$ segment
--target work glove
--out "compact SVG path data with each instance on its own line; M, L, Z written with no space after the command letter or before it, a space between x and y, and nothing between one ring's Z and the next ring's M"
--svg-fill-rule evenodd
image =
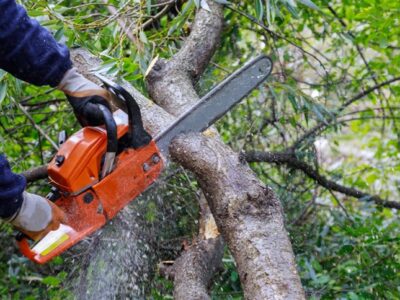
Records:
M26 192L24 192L22 196L23 200L22 201L21 207L8 221L20 231L35 241L39 240L46 235L49 231L58 229L58 228L61 223L65 223L66 219L64 212L59 207L49 200L40 196Z
M110 109L111 94L107 91L86 78L78 72L76 68L72 68L66 72L63 78L56 88L64 92L69 102L73 108L74 112L82 126L96 126L104 124L103 114L99 108L98 104L101 104Z

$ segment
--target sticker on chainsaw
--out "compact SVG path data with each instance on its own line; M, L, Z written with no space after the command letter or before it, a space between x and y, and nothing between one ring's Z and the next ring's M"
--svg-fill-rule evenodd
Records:
M55 231L51 231L37 244L35 246L32 250L37 254L44 256L48 254L58 247L60 245L69 239L70 237L69 232L70 234L73 230L71 227L61 224L59 228Z

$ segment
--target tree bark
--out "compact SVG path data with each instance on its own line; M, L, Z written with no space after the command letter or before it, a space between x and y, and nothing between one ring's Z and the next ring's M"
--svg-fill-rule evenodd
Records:
M156 238L157 231L150 233L145 230L148 226L140 216L143 208L135 202L125 209L93 239L89 246L83 246L77 251L87 253L79 258L80 273L75 285L75 293L78 299L94 299L101 296L114 297L127 297L144 298L144 290L145 280L150 277L150 273L156 259L153 254L152 244ZM216 229L214 221L206 203L201 203L206 207L202 207L201 230L198 242L181 256L173 266L175 277L175 290L174 294L177 299L187 299L189 294L191 299L208 299L208 288L213 275L221 263L223 252L223 242ZM133 95L141 108L143 120L146 128L153 136L173 122L174 117L144 96L134 88L125 82L120 82L122 86ZM94 81L98 81L88 70L99 65L100 61L92 56L88 52L78 48L72 54L75 65L84 75Z
M206 300L210 299L208 286L209 287L214 274L220 268L223 253L224 244L220 235L216 238L204 239L197 242L181 255L174 263L174 299L180 300L187 299Z

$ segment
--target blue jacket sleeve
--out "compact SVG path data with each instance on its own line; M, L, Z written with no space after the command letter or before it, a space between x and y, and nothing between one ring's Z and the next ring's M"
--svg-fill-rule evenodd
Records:
M56 42L50 32L41 26L37 21L30 19L22 6L16 4L14 0L0 0L0 67L20 79L36 85L45 85L56 86L61 80L66 71L72 67L69 55L69 51L67 47Z
M12 173L8 162L4 156L0 154L0 218L8 218L14 215L20 207L22 202L22 194L26 185L26 181L24 176Z

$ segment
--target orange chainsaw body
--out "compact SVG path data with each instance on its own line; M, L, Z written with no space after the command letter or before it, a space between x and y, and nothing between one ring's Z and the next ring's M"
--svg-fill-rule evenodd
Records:
M36 263L45 263L71 247L84 238L100 228L130 202L143 192L148 186L156 180L163 168L163 162L155 141L144 130L140 118L140 123L131 121L134 116L134 109L140 115L139 108L131 105L131 114L128 119L125 113L119 110L113 114L109 111L110 117L115 127L114 133L115 146L118 140L118 150L115 155L111 170L105 176L101 175L107 158L105 153L109 151L107 138L111 135L106 126L96 127L85 127L74 134L60 146L59 151L48 166L48 173L49 179L57 194L53 202L65 212L66 222L55 231L51 231L39 241L33 243L28 241L27 237L18 237L17 242L22 253ZM139 133L147 139L144 145L130 147L119 143L133 132L134 128L141 128L135 132Z
M41 251L36 251L25 238L18 242L22 253L30 259L38 263L45 263L66 250L102 226L157 179L163 167L162 161L157 147L154 141L145 146L138 149L124 149L117 157L115 168L109 175L102 179L99 178L102 157L106 151L106 144L107 134L104 128L98 127L85 127L73 135L63 144L55 157L48 166L49 181L60 191L60 196L55 202L66 214L67 219L64 230L57 241L51 243ZM118 125L118 134L119 138L128 132L128 125ZM63 157L62 165L56 161L58 157Z

